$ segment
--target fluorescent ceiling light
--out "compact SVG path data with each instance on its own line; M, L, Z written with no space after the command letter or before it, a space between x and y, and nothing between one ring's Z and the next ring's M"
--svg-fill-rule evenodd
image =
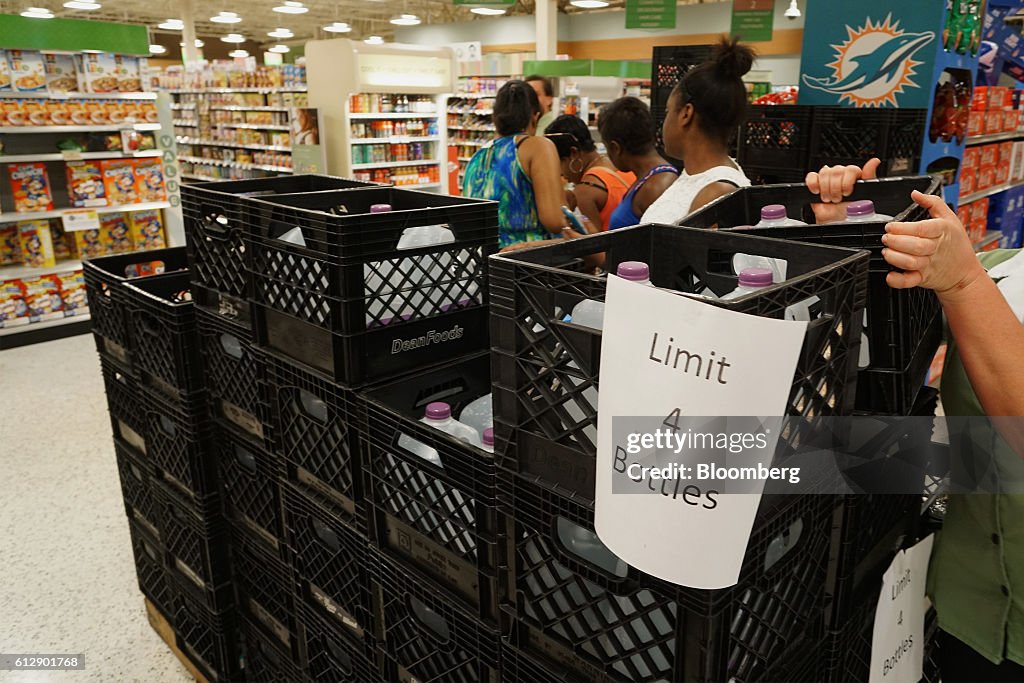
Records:
M102 4L86 0L70 0L64 3L63 7L76 10L95 10L100 8Z
M269 36L275 38L281 39L285 39L294 37L294 33L286 28L277 28L273 31L266 34Z
M46 19L50 19L54 18L54 14L45 8L30 7L21 13L21 16L28 18Z
M157 44L151 44L149 47L150 54L164 54L168 51L164 46Z
M283 44L279 44L269 48L269 52L277 53L280 54L284 54L290 52L290 47Z
M484 16L498 16L506 13L505 9L494 7L485 7L481 6L472 8L469 10L473 13Z
M246 58L250 56L247 50L237 49L230 52L228 56L235 58Z
M184 26L182 19L169 19L164 22L158 25L158 28L166 30L171 30L178 31L183 30Z
M586 9L598 9L608 7L610 3L605 0L571 0L570 4L577 8Z
M194 43L195 47L199 48L204 47L205 43L200 39L195 39ZM182 42L178 45L183 48L184 48L186 43Z
M210 21L216 23L232 24L241 22L242 18L237 14L233 12L221 11L218 15L210 18Z
M232 33L224 36L220 39L222 42L231 43L242 43L246 41L245 37L236 33Z
M365 44L378 45L385 43L381 36L373 35L364 40Z
M323 27L324 31L336 33L344 33L351 32L352 30L351 26L344 22L337 22L337 21Z
M410 14L403 14L390 20L391 24L403 26L411 26L418 25L422 22L416 15Z
M302 2L291 0L287 0L281 5L273 8L273 11L286 14L302 14L308 12L308 8L304 6Z

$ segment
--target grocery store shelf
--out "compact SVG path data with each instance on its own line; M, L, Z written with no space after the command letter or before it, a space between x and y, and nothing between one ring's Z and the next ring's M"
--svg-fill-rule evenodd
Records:
M395 185L394 187L401 189L424 189L437 188L441 187L441 183L426 183L428 184L406 185Z
M411 136L393 136L381 138L355 138L351 140L351 144L399 144L421 142L426 142L439 141L439 136L427 136L423 137Z
M261 170L292 173L293 169L290 167L257 164L245 162L230 161L213 159L206 159L201 157L183 156L179 156L178 160L182 162L186 162L198 164L207 164L235 168Z
M496 93L494 94L472 93L462 93L453 95L448 98L449 100L456 99L493 99L496 97Z
M53 133L98 132L116 130L156 131L161 129L160 123L113 123L111 124L75 126L77 125L61 126L0 126L0 134L28 134Z
M257 144L246 144L230 142L214 141L190 138L183 136L178 136L175 141L179 144L183 144L203 146L213 146L246 149L291 152L291 148L286 146L265 145Z
M439 114L437 112L421 113L408 113L349 113L350 120L376 120L399 119L431 119L438 118Z
M143 152L127 153L114 151L110 152L85 152L66 156L61 153L15 155L0 155L0 164L30 162L61 161L68 161L98 159L138 158L147 157L158 157L163 154L158 150L148 150Z
M219 122L212 122L212 126L217 127L254 130L279 131L289 131L291 127L285 124L251 124L241 123Z
M968 137L966 141L966 146L972 146L997 142L1014 140L1024 138L1024 131L1013 131L1002 133L985 135Z
M307 88L260 87L262 88L234 88L184 89L168 89L162 91L174 94L219 94L242 93L261 93L266 94L307 92Z
M177 126L190 127L197 127L200 122L196 119L173 119L173 125Z
M481 147L486 145L490 141L477 141L457 140L451 139L447 142L449 146L468 146Z
M1000 185L984 190L976 192L966 196L962 196L959 201L960 206L988 197L995 195L1008 190L1020 187L1024 187L1024 180L1017 182Z
M998 231L994 231L986 234L984 238L978 243L974 245L974 252L980 252L995 242L999 242L1002 237L1002 233Z
M184 179L203 181L213 181L234 180L231 178L227 178L211 176L201 174L187 173L183 172L179 175Z
M82 261L78 259L66 260L58 261L55 266L47 267L33 267L21 265L17 266L8 266L0 267L0 281L15 279L31 278L51 274L79 270L82 268Z
M170 105L170 109L175 111L182 110L191 110L196 108L197 103L178 103Z
M358 170L365 170L389 168L413 166L440 165L438 160L434 159L432 160L404 161L393 161L364 164L354 164L350 167L353 171Z
M476 132L480 132L487 133L496 131L492 124L488 127L472 127L456 125L451 125L445 126L450 130L458 130Z
M473 109L461 111L449 109L447 112L448 114L457 115L465 115L469 114L481 116L489 116L493 115L493 109Z
M91 320L89 313L52 320L0 328L0 349L4 349L81 334L88 333L91 329Z
M458 156L458 161L462 162L466 162L470 161L472 157L470 157Z
M59 218L68 211L80 211L84 208L70 207L63 208L50 211L17 213L13 212L5 213L0 213L0 224L13 222L53 218ZM98 213L110 213L122 211L137 211L170 208L171 204L167 201L99 207L86 207L94 210Z
M269 106L211 106L208 108L211 110L225 111L242 112L254 111L255 112L288 112L289 108L285 107Z
M156 100L157 94L153 92L104 93L87 93L75 92L59 93L37 92L7 92L0 92L0 99L16 99L20 98L57 100L76 99L103 99L126 100Z

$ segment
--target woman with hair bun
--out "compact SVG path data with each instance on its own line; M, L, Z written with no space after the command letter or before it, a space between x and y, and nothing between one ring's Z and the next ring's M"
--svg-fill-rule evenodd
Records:
M755 54L751 48L723 36L710 60L689 70L671 92L668 102L668 111L663 124L663 139L666 154L683 161L684 169L678 178L642 215L643 223L679 224L689 214L718 198L750 183L743 171L728 153L730 138L744 118L747 105L747 91L741 77L751 70Z

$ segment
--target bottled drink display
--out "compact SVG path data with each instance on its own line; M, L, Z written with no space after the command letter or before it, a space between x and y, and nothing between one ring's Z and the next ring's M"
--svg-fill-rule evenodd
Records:
M492 395L489 393L470 403L464 408L459 416L459 421L477 430L482 436L485 431L493 426L492 401Z

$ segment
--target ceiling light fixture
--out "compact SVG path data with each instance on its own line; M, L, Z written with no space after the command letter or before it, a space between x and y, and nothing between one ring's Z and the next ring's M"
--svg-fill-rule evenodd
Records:
M274 31L266 33L269 37L281 39L286 39L294 37L294 33L288 29L278 27Z
M801 17L801 11L799 8L797 0L791 0L790 5L785 12L784 15L787 19L794 20Z
M231 43L242 43L246 40L244 36L240 34L234 33L230 33L220 39L222 42Z
M414 14L402 14L399 16L391 19L390 23L394 25L405 26L415 26L423 22Z
M233 12L221 11L218 15L210 18L210 21L215 23L232 24L241 22L242 18L238 14Z
M290 47L283 44L279 44L269 48L269 52L283 54L290 52Z
M49 10L45 8L30 7L21 13L21 17L41 19L52 19L55 15Z
M605 0L570 0L570 4L577 8L586 9L599 9L608 7L610 3Z
M204 47L205 43L200 39L195 39L194 44L196 48L199 48ZM183 48L184 48L186 43L182 42L178 45Z
M469 10L473 13L484 16L496 16L503 15L506 13L506 9L495 7L488 7L480 6L478 7L474 7Z
M88 11L95 10L101 8L101 3L93 2L86 0L70 0L62 5L68 9Z
M157 44L149 44L149 50L150 54L164 54L168 51L164 46Z
M380 45L384 43L382 36L372 35L364 40L364 43L372 45Z
M351 32L352 30L351 26L344 22L337 22L323 26L324 31L335 33L344 33Z
M178 31L183 30L184 24L181 19L169 19L158 25L159 29Z
M241 49L237 49L230 52L229 56L233 58L245 58L249 57L248 51Z
M302 14L308 12L308 8L304 6L302 2L291 0L287 0L281 5L273 8L273 11L286 14Z

